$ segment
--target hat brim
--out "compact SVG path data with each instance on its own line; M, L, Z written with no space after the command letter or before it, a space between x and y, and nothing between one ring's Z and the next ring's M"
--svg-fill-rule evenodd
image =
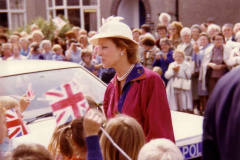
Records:
M115 38L119 38L126 39L132 41L135 45L139 46L139 44L135 41L127 37L119 35L109 35L101 33L95 35L89 39L89 43L95 46L98 46L99 44L99 39L102 38L112 38L110 37Z

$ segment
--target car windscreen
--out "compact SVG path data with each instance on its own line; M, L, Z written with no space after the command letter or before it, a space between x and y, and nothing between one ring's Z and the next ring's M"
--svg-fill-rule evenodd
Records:
M97 103L102 103L103 99L106 88L106 86L90 73L79 67L80 68L71 68L54 70L37 72L33 73L24 74L5 77L0 78L0 96L11 96L19 100L19 97L26 94L28 86L31 82L32 88L35 93L35 98L31 102L27 109L23 112L24 116L24 120L35 118L35 117L52 111L48 101L45 97L44 93L50 89L56 88L63 84L70 82L76 76L78 81L81 86L83 94L88 95L95 99Z

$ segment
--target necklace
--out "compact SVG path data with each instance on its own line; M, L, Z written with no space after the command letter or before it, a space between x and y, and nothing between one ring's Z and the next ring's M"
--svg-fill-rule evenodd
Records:
M135 65L133 63L132 65L126 73L121 77L119 77L117 76L118 81L122 81L122 80L126 79L126 78L130 73L134 67Z

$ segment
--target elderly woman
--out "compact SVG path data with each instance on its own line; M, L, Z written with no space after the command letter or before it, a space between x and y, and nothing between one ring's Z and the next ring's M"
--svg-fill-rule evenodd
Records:
M164 76L164 75L167 70L170 63L174 62L173 55L173 50L171 49L171 45L169 39L167 38L162 38L160 42L161 52L157 53L153 64L154 68L155 66L159 66L162 70L162 74L161 78L164 80L165 84L166 86L168 82L168 81Z
M163 82L157 74L150 70L143 67L139 62L139 44L133 40L131 29L125 24L119 21L118 17L111 17L111 19L107 19L96 35L89 39L89 42L94 45L99 45L99 49L98 54L101 58L104 68L108 68L113 67L116 71L116 75L109 84L105 93L103 105L105 114L108 119L113 117L120 113L128 115L136 119L142 127L146 136L146 140L149 141L156 138L166 138L175 141L173 131L171 117Z
M201 66L202 60L203 57L207 49L212 46L210 37L209 37L207 33L201 33L200 36L200 43L201 47L200 47L197 45L193 47L194 49L193 60L194 60L196 65L195 66L195 73L199 74ZM202 77L199 76L198 81L198 94L200 98L201 104L202 104L199 109L202 114L204 110L205 110L208 97L208 91L206 90L202 90Z
M3 49L3 55L2 60L6 60L12 56L13 55L11 51L11 43L5 43L5 45L4 43L2 47Z
M159 18L160 23L164 24L168 29L169 24L170 26L171 16L169 14L165 13L161 13L159 17Z
M24 37L22 37L21 39L20 37L19 43L21 46L20 54L24 56L28 56L29 52L29 43L28 38Z
M171 23L170 28L170 32L171 36L170 39L171 45L172 45L174 49L176 49L178 45L182 43L181 36L180 38L180 33L183 27L181 23L182 22L179 22L175 21Z
M167 30L166 26L162 24L158 24L157 28L157 32L159 36L159 37L156 41L156 45L160 50L160 43L159 43L162 38L168 38L167 34Z
M43 33L39 30L34 30L32 33L33 38L33 42L36 42L39 46L44 37Z
M197 43L199 46L200 44L199 36L202 31L201 27L197 24L196 24L192 26L191 29L191 37L192 35L191 43L193 44Z
M52 49L52 45L50 40L43 40L40 45L40 49L41 47L43 49L43 53L44 59L48 60L52 60L52 56L53 54Z
M165 74L165 78L169 79L168 86L167 84L166 91L167 95L169 104L171 110L186 111L192 111L192 96L191 89L189 90L185 90L177 88L174 88L174 82L176 78L189 79L191 79L191 68L188 62L185 61L185 53L181 50L176 49L173 54L173 57L175 61L170 64L168 69Z
M239 47L235 47L237 48L234 48L231 52L230 56L228 60L229 67L231 67L231 69L235 69L235 68L239 67L240 63L240 49ZM240 43L240 31L238 32L237 33L235 37L238 43Z
M215 24L210 24L208 27L208 28L207 32L211 39L213 39L214 35L220 32L221 32L221 30L220 26L219 26Z
M177 49L179 49L183 51L184 51L185 55L188 56L192 57L193 49L193 47L191 43L190 44L191 40L191 31L188 27L184 27L181 31L180 34L182 39L182 43L177 46Z
M239 33L240 29L240 23L236 23L234 26L234 30L233 28L234 32L235 36L236 35L238 31Z
M209 47L205 50L204 55L202 60L202 64L200 70L199 80L202 80L202 90L206 91L208 87L208 91L209 95L210 95L215 86L217 82L227 71L229 66L228 65L228 61L231 51L232 50L230 46L226 45L224 45L225 39L223 34L221 33L217 33L213 38L214 45L210 47Z
M153 40L151 36L144 36L141 42L142 44L143 50L144 48L143 55L143 65L147 68L152 70L153 68L153 63L156 56L156 52L157 53L161 50L157 47L156 47L154 39Z

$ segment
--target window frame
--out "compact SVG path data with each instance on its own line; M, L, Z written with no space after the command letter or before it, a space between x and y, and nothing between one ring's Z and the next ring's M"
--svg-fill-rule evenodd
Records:
M55 0L51 0L52 2L52 7L49 7L49 0L46 0L46 7L47 15L47 19L49 19L51 15L50 13L52 10L53 14L53 17L51 18L55 18L57 16L55 11L59 9L64 10L64 16L67 20L68 18L68 14L67 10L70 9L80 9L80 24L82 29L85 29L84 14L84 10L87 9L94 9L96 10L97 18L97 28L100 28L100 0L97 0L97 5L83 5L83 1L81 0L79 0L79 6L68 6L67 4L67 0L63 0L63 5L61 6L56 6L55 4Z
M11 9L10 6L10 0L6 0L7 9L0 9L0 13L7 13L8 23L8 27L11 31L13 29L12 22L12 14L23 14L23 26L26 26L27 22L26 11L26 0L23 0L23 9Z

